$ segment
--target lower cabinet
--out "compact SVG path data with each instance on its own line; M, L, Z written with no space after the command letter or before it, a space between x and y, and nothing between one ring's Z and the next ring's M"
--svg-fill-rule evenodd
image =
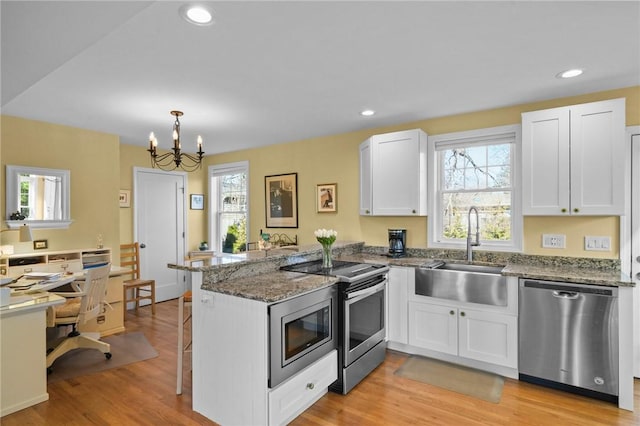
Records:
M387 296L387 319L386 328L388 341L403 344L408 344L408 316L407 311L408 289L413 283L415 279L415 275L414 268L398 267L391 267L388 275Z
M326 393L328 386L337 379L337 351L334 350L318 361L279 386L269 392L269 425L282 425L286 424L295 418Z
M513 315L482 311L460 307L410 301L409 306L409 345L512 368L517 368L517 316Z
M122 296L122 285L123 277L110 277L107 289L106 301L108 304L103 307L103 312L95 318L85 323L78 326L79 331L84 332L99 332L102 337L125 331L124 324L124 318Z

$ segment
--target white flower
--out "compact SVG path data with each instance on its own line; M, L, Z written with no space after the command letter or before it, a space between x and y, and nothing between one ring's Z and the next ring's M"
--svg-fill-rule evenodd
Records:
M331 230L333 229L328 230L323 228L324 229L319 229L314 232L314 235L318 238L324 238L337 237L337 231Z
M328 244L330 245L334 243L337 237L337 231L330 229L329 230L322 228L324 229L319 229L314 232L316 238L322 245Z

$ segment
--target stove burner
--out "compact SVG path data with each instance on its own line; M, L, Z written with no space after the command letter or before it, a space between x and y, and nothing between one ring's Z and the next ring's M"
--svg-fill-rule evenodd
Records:
M283 266L280 270L303 273L332 276L338 277L347 282L352 282L366 278L373 275L383 274L388 271L388 266L384 265L344 261L334 261L332 269L322 269L322 260L315 260L291 265Z

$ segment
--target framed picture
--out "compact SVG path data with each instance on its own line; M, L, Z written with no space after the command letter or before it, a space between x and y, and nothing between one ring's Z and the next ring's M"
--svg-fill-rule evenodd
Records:
M48 247L48 240L34 240L33 242L33 246L34 250L45 249L49 248Z
M204 208L204 195L202 194L191 194L190 197L190 208L193 210L203 210Z
M297 189L297 173L265 176L265 192L266 228L298 228L298 212Z
M131 207L131 191L129 190L120 190L119 193L119 202L120 208L127 208Z
M332 183L328 184L318 184L316 193L317 205L317 212L324 213L337 212L337 183Z

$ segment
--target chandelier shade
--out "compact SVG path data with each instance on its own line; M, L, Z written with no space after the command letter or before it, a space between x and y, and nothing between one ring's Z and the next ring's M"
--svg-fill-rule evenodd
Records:
M172 136L174 145L169 152L162 154L157 154L157 148L158 142L153 131L149 136L149 147L148 151L150 154L152 167L167 171L181 169L188 172L200 169L204 153L202 149L203 142L201 136L199 135L196 142L198 150L195 155L188 154L181 151L180 132L180 124L179 119L183 114L183 112L174 110L169 113L176 118L173 127L173 134Z

